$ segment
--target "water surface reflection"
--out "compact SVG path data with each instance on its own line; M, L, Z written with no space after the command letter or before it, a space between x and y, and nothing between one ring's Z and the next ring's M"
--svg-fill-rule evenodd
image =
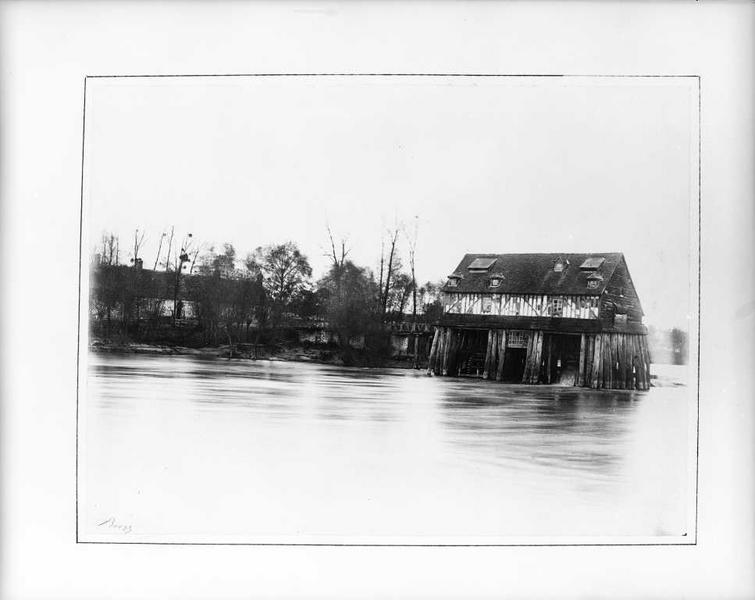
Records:
M647 392L602 392L570 388L507 385L468 379L432 378L411 370L347 369L304 363L201 360L193 357L92 355L88 389L82 400L80 502L85 532L96 538L100 533L93 524L114 515L129 520L134 532L148 539L179 540L198 535L213 541L279 536L433 536L586 535L682 535L687 519L689 401L685 388L657 388Z

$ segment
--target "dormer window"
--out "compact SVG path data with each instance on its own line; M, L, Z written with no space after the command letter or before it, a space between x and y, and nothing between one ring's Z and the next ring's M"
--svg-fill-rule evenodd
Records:
M593 273L588 276L587 281L587 285L588 289L598 289L603 281L603 277L597 273Z
M496 258L476 258L469 264L468 269L469 271L475 273L481 273L489 271L490 269L496 261Z
M580 270L585 271L595 271L600 268L603 263L605 259L601 257L590 257L583 262L580 266Z
M495 288L499 287L501 283L501 279L499 278L491 278L489 284L491 288Z
M458 287L459 282L462 278L461 274L455 273L454 273L448 276L447 285L447 287Z
M561 258L560 256L556 261L554 265L554 272L563 272L568 267L569 263L569 261Z

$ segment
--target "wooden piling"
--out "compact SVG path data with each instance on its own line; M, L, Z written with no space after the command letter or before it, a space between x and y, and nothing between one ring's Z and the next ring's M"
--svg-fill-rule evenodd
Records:
M487 379L493 379L497 365L498 338L498 330L491 330L491 358L489 366L488 375Z
M581 387L585 384L585 354L587 351L587 340L584 332L579 339L579 365L577 375L574 379L574 385Z
M429 356L428 360L427 373L429 375L434 374L435 362L437 354L438 343L440 327L435 327L434 333Z
M493 335L493 331L491 328L488 332L488 336L486 353L484 365L483 375L483 379L488 379L490 371L490 367L492 356Z
M627 389L631 390L635 389L634 384L633 364L634 350L634 335L629 333L626 337L626 355L628 363L627 364Z
M641 389L646 390L650 388L650 377L651 373L650 368L650 359L647 344L647 336L640 336L640 353L643 370L642 387Z
M528 383L530 374L531 366L532 353L533 343L533 339L534 335L529 335L527 341L527 348L525 362L525 366L522 378L522 383Z
M603 344L603 375L604 379L602 388L606 389L611 387L611 341L610 332L603 335L604 337Z
M596 388L603 388L605 381L605 357L606 335L602 333L598 335L599 339L599 346L598 361L597 366L598 372L597 383Z
M507 340L507 334L506 330L500 330L499 355L499 359L496 372L496 381L502 381L503 373L505 357Z
M461 339L461 333L451 328L450 330L449 353L447 371L447 375L454 376L458 374L458 360L457 362L458 351Z
M443 352L442 357L441 374L446 377L448 373L448 364L450 341L450 328L444 328L443 343Z
M532 366L530 374L530 384L536 384L540 382L540 373L542 364L543 352L543 332L538 331L534 333L533 348L533 357Z

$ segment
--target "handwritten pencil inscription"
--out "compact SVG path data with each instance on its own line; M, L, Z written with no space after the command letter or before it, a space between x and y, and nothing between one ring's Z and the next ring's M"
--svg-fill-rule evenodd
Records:
M114 529L124 534L129 534L132 530L131 525L126 525L118 523L115 518L109 516L109 518L97 524L98 527Z

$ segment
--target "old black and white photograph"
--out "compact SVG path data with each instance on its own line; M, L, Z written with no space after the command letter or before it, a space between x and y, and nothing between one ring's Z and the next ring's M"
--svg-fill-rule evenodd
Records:
M614 543L695 543L698 281L698 79L694 77L611 77L328 75L277 75L265 76L87 77L84 135L77 531L80 541L186 543L484 545Z
M755 356L753 8L740 0L640 2L286 0L135 0L30 2L0 0L0 598L12 600L491 599L746 599L755 597L755 402Z

